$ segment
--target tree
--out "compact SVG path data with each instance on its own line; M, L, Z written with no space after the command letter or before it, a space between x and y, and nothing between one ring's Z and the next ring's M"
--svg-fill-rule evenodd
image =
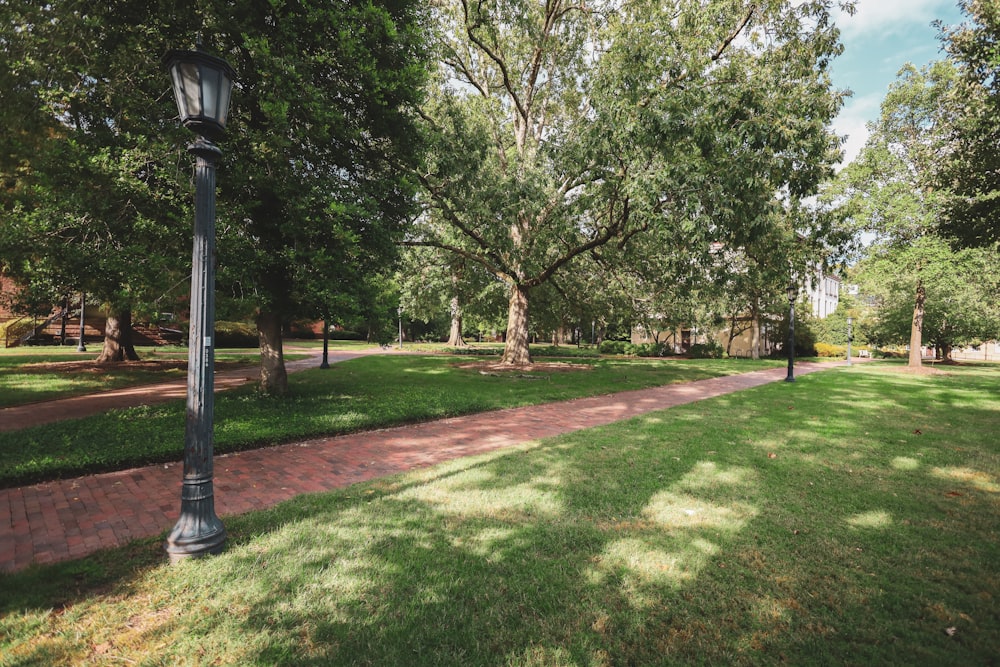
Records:
M407 243L441 248L480 265L507 285L509 296L505 364L528 363L529 301L533 292L591 252L613 243L624 246L653 227L686 225L711 231L717 240L740 245L758 236L779 190L794 198L810 193L836 156L836 143L826 130L841 101L831 90L826 70L830 58L839 52L836 29L829 23L828 2L658 2L473 2L458 0L437 5L439 70L433 98L424 110L431 153L426 169L418 174L427 206L451 227L444 235L436 225L417 226Z
M940 237L929 235L919 239L909 246L880 245L869 248L869 257L858 266L858 278L864 293L876 301L875 321L869 325L872 334L882 344L903 344L909 342L913 290L919 280L926 296L923 318L923 341L936 349L942 360L949 360L952 347L994 339L1000 334L1000 300L996 296L1000 291L1000 254L991 249L968 249L955 251Z
M948 150L947 136L950 127L945 100L955 91L956 71L950 61L938 61L920 70L908 64L901 70L882 104L880 120L869 127L871 134L860 155L841 174L837 192L847 195L846 210L862 230L872 233L885 245L911 251L908 265L914 273L914 292L910 323L910 367L919 367L921 363L922 334L927 298L926 286L921 274L933 258L919 253L935 245L921 241L935 235L940 220L944 197L933 185L936 164Z
M13 0L0 3L0 15L18 29L4 36L4 99L22 105L2 111L12 130L4 139L5 213L19 225L5 228L0 245L6 263L18 271L37 266L61 267L72 284L124 308L158 292L190 257L189 240L190 160L181 147L191 137L175 122L169 80L157 58L169 49L186 46L196 33L212 35L207 48L226 59L238 72L218 185L219 284L228 294L255 304L261 344L261 388L281 394L286 385L280 329L293 317L318 317L355 300L369 276L387 265L413 206L413 189L405 176L419 158L413 121L424 76L424 30L421 3L413 0L355 3L318 3L205 0L196 11L167 2L72 3L64 0L40 4ZM30 257L5 253L20 246L33 249ZM81 267L71 264L77 251L87 258Z
M413 0L394 0L385 2L304 4L291 2L245 3L236 9L226 2L212 3L204 18L217 47L238 72L239 88L234 94L226 152L232 164L240 166L220 181L220 198L229 208L220 230L220 283L256 303L261 347L261 387L266 393L284 393L287 381L282 352L282 326L294 317L313 317L337 307L337 300L363 300L370 275L388 268L394 254L395 243L412 214L413 196L405 172L413 169L419 155L412 113L420 99L424 37L420 2Z
M995 247L1000 241L1000 125L996 122L1000 114L1000 52L1000 5L990 0L962 0L958 3L972 22L951 28L942 28L943 44L959 69L960 79L954 99L950 101L955 110L951 140L953 145L938 174L938 186L948 192L941 223L942 231L963 246Z
M48 286L52 303L72 292L84 291L105 302L109 318L100 362L137 357L130 343L132 309L153 301L177 278L182 236L179 218L187 210L179 198L179 156L170 143L169 114L150 112L163 109L164 76L157 63L137 59L134 54L148 52L147 34L134 28L159 13L147 3L119 3L112 9L96 5L85 10L74 3L40 3L13 1L0 3L0 20L14 28L0 37L3 62L0 68L0 120L3 124L0 203L4 223L0 228L0 262L18 282L35 287Z

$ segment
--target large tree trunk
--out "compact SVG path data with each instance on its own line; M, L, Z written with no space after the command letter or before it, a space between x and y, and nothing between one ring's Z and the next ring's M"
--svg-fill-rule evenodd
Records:
M911 326L910 346L908 366L912 368L920 368L922 364L922 327L926 297L925 288L920 278L917 285L913 315Z
M755 307L752 312L751 333L751 358L754 360L759 360L761 350L760 319L758 310Z
M463 315L458 295L454 295L451 300L450 308L451 314L451 324L448 342L448 346L459 347L467 345L462 337Z
M528 317L528 291L519 286L514 286L511 290L505 348L501 362L502 364L519 366L531 363L529 344Z
M97 364L102 364L120 362L125 360L136 361L140 359L135 350L132 338L132 320L130 308L110 312L106 321L103 350L97 360Z
M258 315L256 321L259 335L260 353L260 369L259 388L266 395L282 395L286 393L288 387L287 374L283 357L283 348L281 328L281 319L274 313L262 310Z
M451 325L449 337L447 345L455 347L461 347L467 345L462 337L463 319L463 313L461 301L459 295L460 284L464 273L464 267L460 265L452 268L451 275L451 280L452 296L450 302Z

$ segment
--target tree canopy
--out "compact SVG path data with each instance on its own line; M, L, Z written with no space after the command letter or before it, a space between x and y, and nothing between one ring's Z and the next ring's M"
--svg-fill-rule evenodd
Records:
M390 265L396 241L412 212L413 189L407 178L420 156L413 122L424 79L425 31L422 3L411 0L320 4L210 0L195 7L127 0L110 4L12 1L0 3L0 18L15 29L2 35L1 108L4 231L0 232L0 259L21 282L47 281L64 289L85 289L127 309L153 297L189 270L190 158L182 150L189 136L177 126L169 79L159 60L168 49L190 47L198 33L206 36L205 48L231 63L237 74L218 185L219 285L257 310L261 333L264 389L280 392L284 387L280 327L292 317L314 317L355 307L367 276Z
M996 246L1000 241L1000 126L997 122L1000 110L1000 5L990 0L961 0L959 4L970 20L962 25L941 29L944 45L952 61L956 63L960 76L960 86L951 104L954 114L952 136L953 145L938 174L938 183L948 194L941 227L948 236L965 246Z
M838 155L838 142L827 130L842 97L831 89L826 67L841 48L828 16L829 2L651 2L455 2L436 4L438 70L432 97L424 108L430 156L420 177L426 205L449 226L417 224L407 243L439 247L478 264L507 284L510 297L504 362L518 365L528 361L528 295L579 258L609 243L622 245L653 227L683 227L690 237L742 246L763 234L772 210L811 193Z

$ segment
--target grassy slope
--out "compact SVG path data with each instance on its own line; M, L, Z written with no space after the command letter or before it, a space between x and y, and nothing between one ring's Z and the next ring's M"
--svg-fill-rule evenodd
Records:
M914 377L871 365L820 373L604 427L322 495L305 496L269 511L227 519L232 545L223 556L168 568L152 539L84 560L0 578L0 652L10 664L145 663L323 664L602 665L642 664L953 665L990 664L1000 652L1000 545L1000 456L995 436L1000 424L997 368L965 369L946 375Z

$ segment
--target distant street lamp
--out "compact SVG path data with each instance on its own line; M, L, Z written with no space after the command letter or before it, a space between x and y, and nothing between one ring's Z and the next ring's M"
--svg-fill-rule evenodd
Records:
M323 324L323 347L322 362L319 369L328 369L330 366L328 360L329 325L328 323L328 319L324 317Z
M403 350L403 336L401 318L403 310L401 305L397 308L399 335L399 350Z
M851 317L847 317L847 365L850 366L851 364L851 358L852 354L851 350L852 338L852 323L853 321Z
M798 290L794 282L790 282L786 289L789 305L788 348L788 362L787 375L785 379L786 382L794 382L794 346L795 342L794 335L794 305Z
M213 460L215 268L214 263L215 228L215 165L222 153L213 141L223 137L235 71L224 61L203 52L171 50L163 61L172 78L174 94L181 122L198 136L187 150L196 157L195 176L195 212L191 286L187 402L180 518L165 542L165 549L172 562L219 552L223 549L226 539L225 528L215 513L213 482Z
M84 327L85 305L85 294L82 291L80 301L80 321L77 352L87 352L84 342Z

